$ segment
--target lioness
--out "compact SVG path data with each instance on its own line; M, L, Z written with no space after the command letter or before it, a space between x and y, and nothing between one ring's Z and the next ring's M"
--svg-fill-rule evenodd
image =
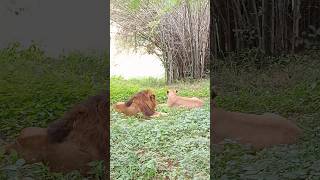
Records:
M170 107L178 107L195 108L202 107L204 103L203 102L203 101L198 98L194 97L191 98L187 97L182 97L177 95L178 91L176 90L168 90L167 93L167 97L168 97L167 101L167 105Z
M302 130L290 121L280 116L274 114L268 113L262 115L248 114L236 112L231 112L218 108L212 108L212 115L211 119L213 124L213 135L212 139L214 144L218 144L227 138L238 142L242 144L252 145L256 149L260 149L273 146L273 145L286 144L292 144L296 142L298 137L302 134Z

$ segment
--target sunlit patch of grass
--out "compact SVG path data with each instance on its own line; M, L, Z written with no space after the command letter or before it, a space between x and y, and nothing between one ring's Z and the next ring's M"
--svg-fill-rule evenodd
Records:
M179 95L184 96L195 96L204 98L208 98L210 93L209 88L210 81L208 79L200 80L193 82L178 82L174 84L167 86L164 79L151 78L135 79L131 79L127 80L121 77L116 76L111 78L110 83L111 103L113 103L126 100L139 91L147 89L153 90L156 96L159 103L166 103L166 93L168 89L176 89L179 91Z

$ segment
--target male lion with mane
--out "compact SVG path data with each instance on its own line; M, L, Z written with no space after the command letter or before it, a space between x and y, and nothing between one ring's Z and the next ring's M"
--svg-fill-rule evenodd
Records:
M160 115L160 113L156 112L156 108L157 104L155 95L154 94L151 90L145 90L141 91L136 94L126 102L120 102L116 103L113 107L117 112L123 113L128 116L132 116L136 115L141 112L144 116L149 117L156 117Z
M108 155L106 151L108 134L107 128L108 112L108 94L101 94L90 98L82 103L74 106L70 111L66 112L62 118L49 124L48 128L29 127L22 130L15 142L8 145L5 147L7 153L14 149L28 163L42 162L48 165L50 170L54 172L68 172L74 170L78 170L85 175L90 169L89 162L98 160L102 160Z
M213 135L212 140L214 144L219 144L225 139L230 139L236 141L241 144L250 145L256 150L282 144L292 144L296 142L298 138L302 133L302 130L292 122L278 115L270 113L267 113L260 115L226 111L220 108L217 108L215 104L212 108L212 114L211 118L212 124L213 130L212 128ZM212 96L215 97L216 95Z

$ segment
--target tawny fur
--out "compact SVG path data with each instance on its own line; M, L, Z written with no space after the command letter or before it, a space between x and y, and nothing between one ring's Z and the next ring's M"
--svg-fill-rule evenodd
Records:
M118 112L123 113L128 116L132 116L136 115L141 112L144 116L151 117L157 116L159 113L156 112L156 104L157 106L156 98L154 94L151 90L146 90L139 92L126 102L119 102L112 106Z
M106 152L107 145L106 144L108 136L108 130L106 122L109 119L108 110L107 94L90 97L88 100L83 103L76 105L59 120L49 124L48 128L30 127L23 129L20 134L16 139L16 141L6 146L6 151L7 153L13 150L17 151L20 156L25 159L27 163L43 162L47 164L52 172L68 172L74 170L80 170L81 174L86 174L90 168L88 165L89 162L97 160L104 160L107 155Z
M201 99L194 97L191 98L187 97L178 96L176 90L168 90L167 93L167 105L170 107L178 107L195 108L202 107L204 103L203 102Z
M128 116L132 116L137 114L142 111L140 109L136 104L134 104L130 105L132 106L127 106L125 102L118 102L112 107L118 112L123 113Z
M285 144L291 144L296 143L298 137L302 134L302 130L292 122L280 116L273 114L269 113L261 115L249 114L234 112L225 111L225 110L217 108L212 108L212 115L211 119L213 124L213 135L212 139L214 144L218 144L227 138L238 142L239 143L253 146L253 148L258 149L269 147L276 145Z

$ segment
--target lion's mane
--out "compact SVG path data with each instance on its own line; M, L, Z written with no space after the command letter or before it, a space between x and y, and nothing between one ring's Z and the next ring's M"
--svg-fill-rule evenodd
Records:
M143 90L134 95L134 96L124 103L122 102L117 103L114 107L117 111L125 114L130 116L131 115L135 115L140 112L144 115L149 117L156 113L156 104L157 106L156 98L154 94L151 90Z
M47 129L48 139L49 143L60 143L64 141L72 141L77 143L81 146L97 148L101 159L106 152L106 144L107 132L108 108L108 102L107 93L103 93L96 96L91 97L85 101L81 103L74 106L70 111L66 112L62 118L49 124Z

